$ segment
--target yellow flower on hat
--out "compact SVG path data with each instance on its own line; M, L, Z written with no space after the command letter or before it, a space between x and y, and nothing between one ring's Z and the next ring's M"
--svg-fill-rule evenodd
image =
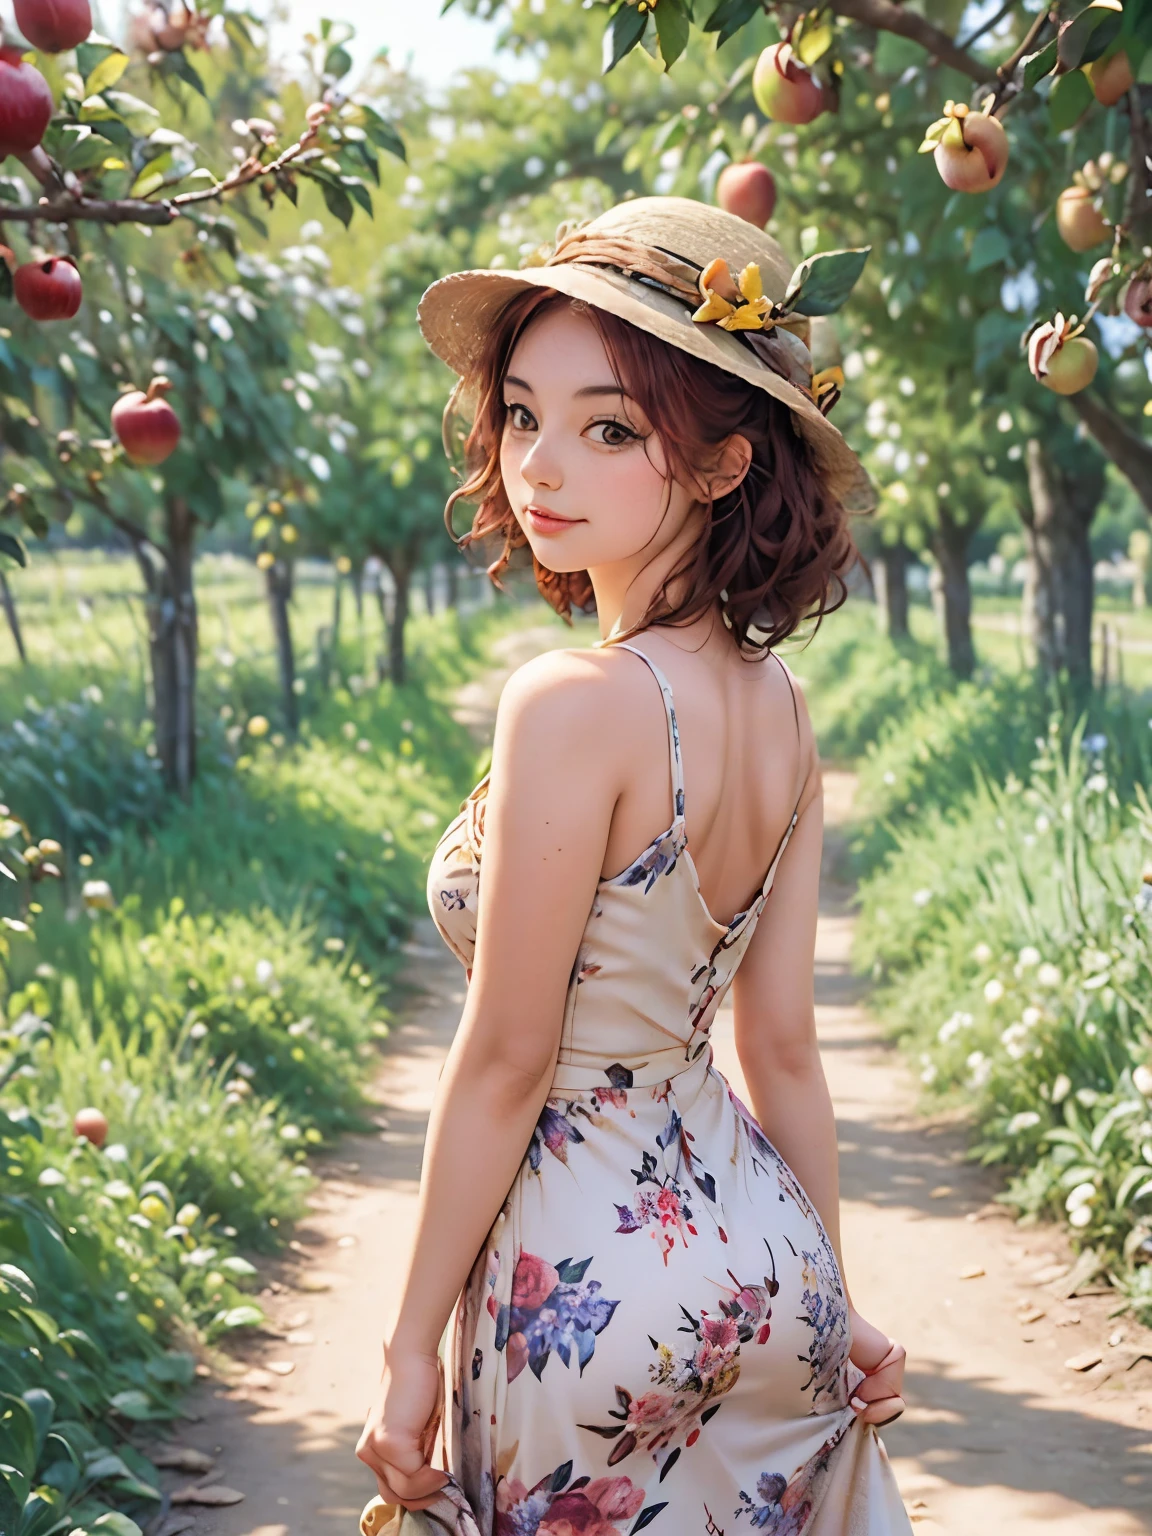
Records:
M773 305L764 295L759 265L749 262L734 282L727 264L722 258L716 258L703 269L699 281L700 291L705 301L692 315L693 321L700 323L714 322L728 331L771 328L774 323L770 317Z

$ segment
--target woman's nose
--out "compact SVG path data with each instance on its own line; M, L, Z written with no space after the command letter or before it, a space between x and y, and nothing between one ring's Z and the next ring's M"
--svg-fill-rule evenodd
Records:
M541 432L522 461L521 471L526 482L535 489L557 490L563 482L563 474L557 457Z

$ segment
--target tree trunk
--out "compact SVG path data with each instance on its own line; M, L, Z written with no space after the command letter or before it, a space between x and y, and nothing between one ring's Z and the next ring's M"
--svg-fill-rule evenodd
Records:
M446 597L448 606L452 609L456 609L459 604L459 570L457 557L448 557L446 564Z
M973 524L957 522L945 514L941 508L940 521L934 547L939 566L944 628L949 666L955 675L964 679L970 678L975 668L975 656L971 627L971 595L968 570L968 552L974 528Z
M1080 687L1092 684L1091 637L1094 590L1089 530L1099 497L1090 494L1078 496L1071 480L1037 438L1027 443L1027 469L1031 505L1024 515L1029 564L1030 613L1026 614L1039 669L1048 678L1065 671Z
M5 573L0 569L0 605L3 606L7 621L21 663L27 666L27 656L15 601Z
M363 561L352 567L350 578L357 618L358 629L362 632L363 626L363 604L364 594L363 590L364 568Z
M907 579L907 571L909 552L904 544L882 545L877 555L874 566L874 581L878 604L885 616L886 632L891 639L907 639L909 632L909 609Z
M334 578L332 619L331 628L331 645L334 651L339 647L342 611L343 577L337 566L333 566Z
M435 567L429 563L424 572L424 589L426 605L429 616L434 615L436 594L435 587Z
M186 797L196 774L195 701L198 642L197 614L193 582L193 564L196 520L184 499L173 495L165 503L166 542L157 560L150 560L145 550L137 549L137 558L144 572L153 694L153 713L156 747L167 787Z
M294 567L288 561L278 560L265 571L267 594L276 650L284 721L287 734L295 736L298 729L298 703L295 687L296 671L289 608L293 590Z
M414 562L405 555L395 555L387 562L393 578L394 592L392 618L388 633L389 677L396 686L406 681L405 627L409 612L413 566Z

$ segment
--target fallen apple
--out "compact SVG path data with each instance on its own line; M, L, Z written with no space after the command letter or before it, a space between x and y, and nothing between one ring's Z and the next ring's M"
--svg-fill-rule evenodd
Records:
M721 208L762 229L766 226L774 210L777 192L775 178L767 167L755 160L727 165L719 174L716 190L717 202Z
M106 1140L109 1128L107 1118L98 1108L87 1107L79 1110L74 1117L73 1126L74 1134L87 1140L97 1148L102 1148Z

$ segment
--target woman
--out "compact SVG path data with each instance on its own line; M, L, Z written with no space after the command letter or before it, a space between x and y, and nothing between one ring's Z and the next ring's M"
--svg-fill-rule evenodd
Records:
M891 1536L911 1529L875 1428L901 1413L904 1350L850 1307L839 1247L836 1130L814 1036L813 967L822 820L817 752L800 692L773 650L807 616L837 607L853 555L843 503L860 492L860 466L823 413L835 391L811 370L803 308L825 313L843 258L804 278L815 297L800 303L774 240L740 219L685 199L649 198L624 203L563 240L545 266L454 275L432 285L419 310L429 344L458 372L472 413L463 496L480 502L471 537L505 535L494 577L526 542L541 591L561 613L595 604L601 641L539 656L508 679L499 707L490 773L472 792L433 855L428 894L440 932L468 970L469 992L428 1128L416 1241L385 1349L384 1381L357 1448L381 1488L363 1523L374 1534L405 1507L482 1536L635 1536L717 1536L751 1526L777 1536ZM712 1066L708 1031L729 989L754 1118ZM439 1345L448 1322L451 1387L446 1476L430 1463L439 1411Z

